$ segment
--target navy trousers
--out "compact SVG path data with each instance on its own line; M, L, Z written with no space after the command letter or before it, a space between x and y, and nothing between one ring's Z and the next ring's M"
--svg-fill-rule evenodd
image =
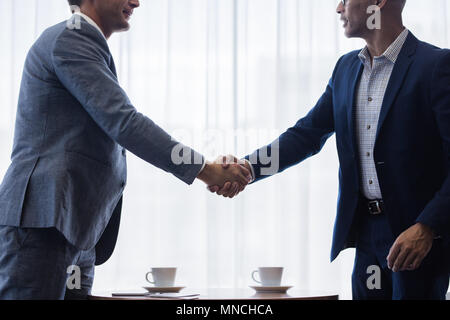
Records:
M39 300L86 299L90 293L94 278L95 250L83 251L79 250L70 244L59 231L53 228L41 229L0 226L0 299L7 300Z
M363 204L358 211L358 233L356 247L356 253L352 278L352 289L353 299L360 300L444 300L449 287L449 279L450 275L444 263L446 253L443 248L442 240L434 240L433 247L418 269L411 271L392 272L387 266L387 257L390 249L396 239L391 232L386 213L377 216L369 215ZM378 288L374 287L375 278L370 276L377 276L375 270L379 270L380 279Z

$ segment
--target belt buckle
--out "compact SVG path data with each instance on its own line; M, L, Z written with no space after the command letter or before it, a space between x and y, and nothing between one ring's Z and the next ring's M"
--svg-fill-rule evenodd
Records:
M369 201L368 205L369 211L370 214L374 215L378 215L382 213L382 209L379 200L375 200L373 201Z

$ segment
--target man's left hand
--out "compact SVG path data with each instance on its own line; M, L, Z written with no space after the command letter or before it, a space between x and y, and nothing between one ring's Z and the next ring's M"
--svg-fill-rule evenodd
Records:
M395 272L408 270L409 271L416 270L420 265L431 249L433 243L434 235L432 229L425 225L420 223L417 223L399 235L391 248L387 257L388 267Z

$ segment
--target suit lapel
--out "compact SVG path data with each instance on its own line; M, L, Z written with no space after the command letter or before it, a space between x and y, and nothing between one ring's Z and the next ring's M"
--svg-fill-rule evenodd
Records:
M355 119L354 114L356 105L355 100L355 94L363 69L363 65L361 61L357 58L353 64L349 72L348 87L349 89L347 93L347 106L349 106L347 109L347 121L349 125L349 135L352 140L352 146L355 153L357 149L356 136L354 128L355 128Z
M379 134L385 120L403 84L411 64L413 60L413 56L415 52L417 46L418 40L410 32L408 37L399 55L392 72L385 94L379 117L376 139L378 139Z
M116 67L115 66L114 60L111 54L110 55L110 62L109 67L111 71L117 79Z
M87 27L87 31L92 33L95 40L96 37L96 39L98 44L102 49L106 51L109 56L108 66L111 71L117 79L117 74L115 64L106 39L100 34L101 32L100 30L96 30L96 28L84 18L85 17L80 16Z

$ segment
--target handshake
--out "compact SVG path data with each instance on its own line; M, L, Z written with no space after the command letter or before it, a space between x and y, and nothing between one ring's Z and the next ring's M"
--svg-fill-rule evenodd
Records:
M243 191L248 184L253 180L250 165L246 160L240 160L233 156L229 155L230 156L220 156L213 162L207 162L204 168L199 174L198 179L202 181L207 185L210 192L230 198L233 198Z

